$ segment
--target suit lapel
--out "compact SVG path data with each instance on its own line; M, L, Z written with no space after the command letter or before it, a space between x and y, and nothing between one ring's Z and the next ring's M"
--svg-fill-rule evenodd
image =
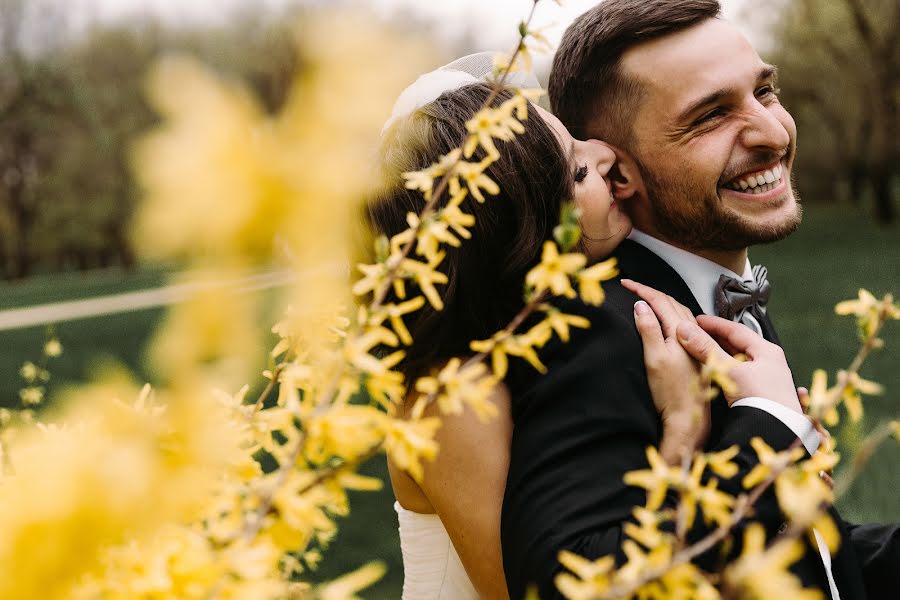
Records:
M660 257L650 250L636 242L627 239L620 244L614 255L618 260L622 276L651 286L669 295L690 309L695 316L704 313L690 289L678 273ZM767 312L758 319L765 339L781 346L781 342Z
M636 242L627 239L620 244L614 255L618 261L621 276L643 283L667 294L690 309L695 316L703 313L702 309L688 286L677 272L658 255ZM711 425L708 440L717 440L721 437L728 407L726 400L721 394L711 402Z
M768 310L757 319L760 324L762 330L763 338L780 346L782 345L773 324L770 319L769 312Z
M690 309L694 315L702 314L702 310L689 288L679 274L661 258L653 252L636 242L626 239L619 246L613 255L617 258L622 276L643 283L669 295Z

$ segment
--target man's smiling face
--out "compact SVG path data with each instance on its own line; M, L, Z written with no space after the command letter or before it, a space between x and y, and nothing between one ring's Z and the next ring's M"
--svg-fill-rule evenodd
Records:
M633 153L640 166L648 197L633 208L635 226L677 245L694 249L737 250L753 244L781 239L793 231L800 222L801 210L790 179L795 149L796 128L793 119L778 101L775 68L764 63L750 44L735 27L718 19L711 19L683 31L636 46L623 54L622 71L639 81L643 90L634 120Z

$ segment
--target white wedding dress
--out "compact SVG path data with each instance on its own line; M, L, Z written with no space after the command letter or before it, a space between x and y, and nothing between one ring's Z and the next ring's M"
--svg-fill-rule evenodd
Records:
M400 540L404 570L404 579L402 600L478 600L478 595L465 570L444 526L437 515L417 513L406 509L395 502L394 507L398 515Z

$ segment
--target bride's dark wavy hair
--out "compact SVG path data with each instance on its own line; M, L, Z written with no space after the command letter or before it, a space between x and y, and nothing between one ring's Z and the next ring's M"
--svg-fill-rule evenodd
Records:
M572 197L573 178L568 160L551 127L539 115L532 104L523 133L509 142L496 142L501 158L486 169L486 174L501 187L499 194L480 203L468 195L461 208L476 217L471 238L457 248L446 246L446 257L438 269L448 276L448 284L436 286L446 306L439 312L428 305L405 318L413 340L402 363L397 368L411 381L453 357L472 354L468 343L474 339L486 339L508 323L523 306L524 276L539 260L544 240L550 239L559 220L562 203ZM426 203L419 192L406 189L400 173L424 169L461 144L466 136L465 124L485 102L492 91L487 84L473 84L446 93L386 131L379 156L385 185L365 206L370 240L382 234L389 238L407 228L406 213L420 214ZM507 91L498 95L495 105L511 97ZM408 295L419 291L408 281ZM481 149L472 160L484 157ZM441 205L447 202L447 194L442 194Z

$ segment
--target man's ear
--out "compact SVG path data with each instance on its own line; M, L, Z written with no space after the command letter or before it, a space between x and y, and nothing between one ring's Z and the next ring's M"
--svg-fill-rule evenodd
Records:
M614 149L617 159L616 163L610 171L609 175L612 186L612 190L613 198L617 201L629 200L640 194L644 189L644 184L637 163L629 153L617 147Z

